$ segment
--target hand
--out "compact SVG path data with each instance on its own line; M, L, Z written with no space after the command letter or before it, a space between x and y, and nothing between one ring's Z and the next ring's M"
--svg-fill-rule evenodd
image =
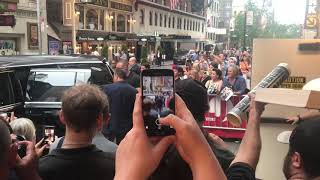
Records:
M43 144L44 139L42 138L35 146L35 150L38 158L39 158L43 155L43 151L47 148L49 147L49 145L45 143Z
M16 160L16 167L15 167L17 175L19 178L20 179L28 180L29 179L40 179L40 178L37 172L38 168L37 169L38 164L38 160L37 155L35 149L35 147L33 143L28 141L22 141L17 144L26 146L26 156L22 158L19 157L19 155L17 155Z
M287 117L286 123L287 122L288 122L292 124L293 125L298 123L300 119L298 116L295 116L291 117Z
M262 114L265 109L265 105L266 105L265 103L257 102L255 100L255 95L250 93L249 96L251 100L250 105L250 109L249 116L254 117L254 119L260 119L260 118Z
M228 145L218 136L212 133L209 133L209 138L221 149L228 150Z
M173 127L176 131L176 139L175 144L176 148L181 156L189 165L192 171L193 175L193 179L225 179L224 173L219 165L217 160L210 147L193 116L186 106L182 99L176 94L176 116L170 115L160 120L160 124L167 125Z
M194 163L200 153L197 153L197 151L208 150L209 148L211 152L211 150L197 123L194 119L193 116L186 106L182 99L176 94L176 116L170 115L160 120L161 124L173 127L176 131L176 147L182 157L189 165Z
M162 138L158 143L153 144L150 140L146 134L143 120L142 111L142 100L139 92L136 97L133 115L133 128L128 132L126 136L121 142L117 150L116 157L116 172L115 179L129 179L134 180L139 179L147 179L158 166L163 155L166 151L169 145L174 142L174 136L170 136Z

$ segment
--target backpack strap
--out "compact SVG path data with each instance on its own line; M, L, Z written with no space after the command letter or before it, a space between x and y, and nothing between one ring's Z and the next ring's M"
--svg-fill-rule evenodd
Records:
M64 136L62 137L61 137L57 145L57 148L61 148L63 144L65 136Z

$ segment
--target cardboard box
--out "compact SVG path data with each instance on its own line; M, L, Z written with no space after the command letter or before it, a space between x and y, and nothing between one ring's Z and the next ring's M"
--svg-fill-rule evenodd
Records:
M320 109L320 91L302 90L283 89L281 88L259 88L261 89L257 89L256 94L255 100L259 102L263 102L269 104L275 104L302 108L315 109Z

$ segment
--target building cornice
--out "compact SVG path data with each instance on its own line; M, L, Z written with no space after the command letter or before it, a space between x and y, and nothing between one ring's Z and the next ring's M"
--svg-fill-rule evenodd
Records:
M191 17L196 18L203 20L205 20L205 17L198 15L183 11L179 10L176 9L172 10L168 7L167 6L152 2L151 2L147 0L138 0L137 3L140 4L149 6L155 8L171 12L179 14L184 15Z

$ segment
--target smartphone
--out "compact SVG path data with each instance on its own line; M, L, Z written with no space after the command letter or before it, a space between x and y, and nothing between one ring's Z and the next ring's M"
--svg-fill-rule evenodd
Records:
M141 76L142 98L143 103L142 104L143 116L146 132L148 136L166 136L175 134L175 130L171 127L162 125L159 123L159 119L166 116L170 114L175 114L175 102L174 79L174 74L172 70L166 69L148 69L150 70L145 70L141 72Z
M44 133L43 135L44 139L44 143L48 144L49 142L53 143L55 140L55 127L53 126L45 125L44 128Z

